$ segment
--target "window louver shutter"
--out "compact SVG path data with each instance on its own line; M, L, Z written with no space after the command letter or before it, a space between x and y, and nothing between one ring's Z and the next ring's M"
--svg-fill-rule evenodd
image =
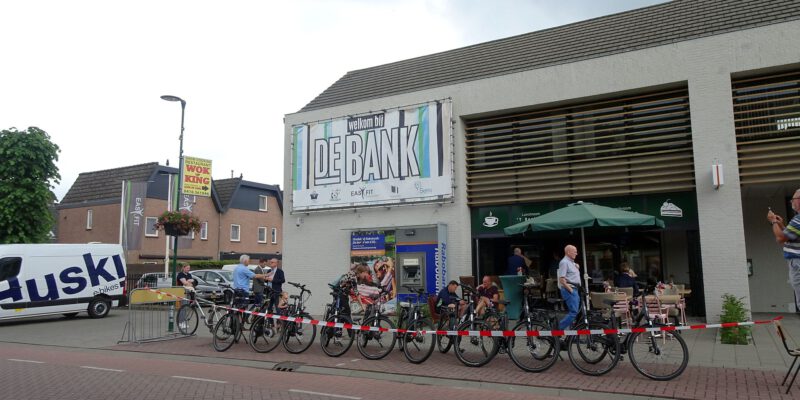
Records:
M469 204L475 206L611 196L691 190L695 188L688 94L686 88L682 88L583 104L466 120L466 154Z

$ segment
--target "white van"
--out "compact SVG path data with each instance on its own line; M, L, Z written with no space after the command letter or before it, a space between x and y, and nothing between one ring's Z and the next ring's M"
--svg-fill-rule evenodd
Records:
M14 319L35 316L62 314L71 318L85 310L92 318L101 318L106 316L112 306L117 306L124 295L126 265L122 248L119 244L10 244L0 246L0 320Z

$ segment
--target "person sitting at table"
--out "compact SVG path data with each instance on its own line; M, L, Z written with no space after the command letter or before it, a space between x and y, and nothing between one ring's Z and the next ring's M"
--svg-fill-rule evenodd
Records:
M617 276L615 283L616 288L626 288L628 287L633 288L633 296L636 297L639 295L639 287L637 282L632 274L631 276L631 271L627 263L624 262L620 264L621 268L621 274Z
M482 285L478 286L477 291L480 297L479 302L476 308L477 315L483 315L485 308L492 307L499 301L499 292L497 287L492 282L489 276L483 276Z
M439 309L446 307L454 310L460 318L466 312L466 301L457 297L456 290L459 285L457 281L451 280L446 287L442 288L437 295L437 299L436 304Z

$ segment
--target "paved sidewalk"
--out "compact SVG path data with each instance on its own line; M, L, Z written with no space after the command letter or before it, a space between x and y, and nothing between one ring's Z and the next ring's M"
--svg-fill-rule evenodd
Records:
M281 347L266 355L253 352L247 344L242 343L223 353L216 352L211 346L211 338L206 330L202 336L138 345L114 345L110 349L181 355L189 355L219 359L246 360L274 363L289 361L301 363L297 371L324 372L351 376L434 384L438 379L460 380L464 386L487 384L522 385L552 389L581 389L585 391L644 396L695 399L721 399L738 398L757 399L800 398L800 387L795 387L790 395L784 395L779 385L790 362L775 332L772 324L755 326L753 336L756 345L738 346L718 344L716 330L686 331L683 335L690 349L690 365L678 379L667 382L652 381L638 374L626 358L615 370L604 376L594 377L584 375L575 370L567 360L561 361L551 369L541 374L526 373L515 366L507 356L499 356L489 364L481 368L469 368L460 363L451 352L447 354L434 353L428 361L418 365L409 363L398 350L382 360L372 361L363 359L355 348L340 358L332 358L325 355L316 342L306 353L298 355L287 354ZM800 338L800 318L794 315L786 315L784 321L787 330ZM768 319L774 316L759 314L754 319Z

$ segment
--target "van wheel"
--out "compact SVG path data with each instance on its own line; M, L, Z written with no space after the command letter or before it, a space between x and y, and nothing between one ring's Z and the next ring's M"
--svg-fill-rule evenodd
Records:
M63 314L65 318L70 319L72 319L76 317L79 313L77 312L72 312L70 313L65 313Z
M103 318L109 313L111 304L106 300L98 298L94 298L89 304L88 309L88 313L91 318Z

